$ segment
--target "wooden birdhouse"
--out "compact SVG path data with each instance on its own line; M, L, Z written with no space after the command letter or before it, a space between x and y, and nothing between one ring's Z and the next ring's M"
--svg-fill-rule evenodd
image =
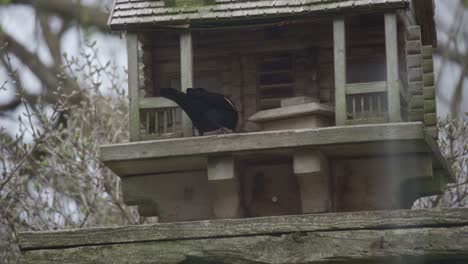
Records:
M432 2L403 0L278 1L268 0L159 1L151 0L130 1L116 0L109 22L111 30L124 32L127 40L131 143L102 146L101 160L122 178L123 197L127 204L137 206L142 216L157 216L160 222L318 213L411 208L412 202L421 197L440 193L446 182L451 181L450 171L435 142L437 135L432 51L436 43ZM238 110L239 121L235 133L198 136L189 118L176 103L160 96L160 89L169 87L183 91L194 86L229 97Z
M23 232L18 235L22 256L20 263L218 263L283 263L468 263L468 209L405 210L418 198L439 193L452 175L434 140L437 135L432 50L436 42L432 0L288 0L224 0L200 1L116 0L109 22L111 30L125 32L128 46L131 143L101 146L101 160L121 178L124 202L138 207L140 215L171 223L44 232ZM168 86L183 91L191 87L201 87L230 98L238 110L239 121L235 133L199 136L189 119L175 102L161 97Z

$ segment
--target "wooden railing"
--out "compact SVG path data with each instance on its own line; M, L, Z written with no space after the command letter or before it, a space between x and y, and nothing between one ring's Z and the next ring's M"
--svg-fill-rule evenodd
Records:
M180 108L173 102L167 99L159 97L154 97L152 98L142 98L139 105L140 111L140 135L142 140L172 137L182 137Z
M385 80L380 82L359 83L347 84L346 87L346 101L347 123L348 124L377 123L385 122L388 114L387 99L387 89Z

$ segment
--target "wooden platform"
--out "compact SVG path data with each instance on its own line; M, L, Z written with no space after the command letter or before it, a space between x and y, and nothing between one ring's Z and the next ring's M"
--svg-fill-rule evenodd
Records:
M99 228L43 232L24 232L19 234L19 240L22 252L21 264L62 263L219 263L451 263L468 263L468 209L443 209L441 210L405 210L289 216L285 216L175 223L106 228Z
M215 155L235 156L240 158L250 154L294 154L295 150L312 149L322 151L328 158L347 157L360 157L384 155L397 155L411 153L430 153L434 158L434 168L440 168L445 170L447 177L450 177L449 169L432 138L426 136L423 123L419 122L412 122L408 123L395 123L364 125L342 126L321 128L275 131L231 134L199 137L194 137L137 142L102 146L100 159L113 171L120 176L125 176L198 170L206 170L208 157Z

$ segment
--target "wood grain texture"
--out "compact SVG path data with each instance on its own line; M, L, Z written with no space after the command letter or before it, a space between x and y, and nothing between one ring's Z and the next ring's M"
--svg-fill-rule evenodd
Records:
M81 229L41 232L23 232L19 234L19 240L22 250L44 249L96 245L102 245L156 241L160 241L245 236L302 232L334 231L347 230L411 228L438 226L443 227L468 225L468 209L446 209L438 210L400 210L339 213L265 217L240 219L212 220L193 222L185 222L135 226Z
M401 122L400 109L400 87L398 73L398 49L397 34L397 30L396 13L385 13L385 28L386 50L386 59L387 79L388 113L389 118L390 122Z
M410 123L361 125L323 128L246 133L187 138L160 140L110 145L105 145L101 147L101 160L105 163L116 161L122 161L152 158L163 158L197 156L218 153L216 154L249 151L256 151L325 145L330 144L359 143L381 141L423 139L424 135L423 126L421 122Z
M249 264L268 263L338 263L381 263L398 259L398 263L406 263L406 259L419 263L428 263L423 261L447 261L437 263L462 263L468 259L468 227L464 227L380 230L338 231L334 232L298 233L278 235L265 235L249 237L241 237L179 241L152 242L140 243L72 248L60 250L42 250L26 252L20 262L24 264L61 263L197 263L245 263Z
M177 103L171 100L161 97L151 97L149 98L141 98L139 101L139 108L142 109L165 108L169 108L178 107Z
M387 83L384 81L377 81L379 82L359 83L346 84L346 95L363 94L367 93L371 93L386 92L387 90Z
M333 22L333 33L334 61L334 67L335 89L335 122L337 126L346 125L346 119L347 121L346 112L346 35L345 18L336 18Z
M128 71L128 80L129 102L129 117L130 139L132 141L138 141L140 138L140 123L139 100L139 72L138 49L138 35L133 33L126 34L127 42Z
M187 88L193 88L193 57L192 36L190 31L183 31L180 35L180 62L181 84L181 89L184 93ZM192 124L190 119L185 112L182 112L182 129L184 137L188 137L193 136Z

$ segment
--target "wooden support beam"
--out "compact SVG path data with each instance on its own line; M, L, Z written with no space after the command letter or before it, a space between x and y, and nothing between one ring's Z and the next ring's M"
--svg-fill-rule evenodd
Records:
M235 158L233 156L221 157L214 156L207 158L207 165L208 179L210 184L212 196L213 210L215 217L220 219L227 218L237 218L241 217L241 210L239 182L238 182Z
M180 68L181 76L181 88L184 93L187 88L193 88L193 53L192 36L190 31L182 31L180 37L180 55L181 63L180 61L181 69ZM188 137L193 136L193 131L191 121L184 111L182 113L182 128L184 137Z
M304 151L294 154L293 163L294 172L298 179L301 195L301 201L302 213L310 213L327 212L331 210L331 204L332 200L331 198L329 168L328 160L326 158L320 151Z
M45 232L28 232L19 234L20 246L23 251L20 263L24 264L61 263L110 263L118 259L120 263L253 263L334 263L338 260L345 263L389 263L396 258L408 258L410 263L429 262L465 263L468 256L468 209L438 209L436 210L404 210L289 216L281 216L244 219L215 220L209 221L147 225Z
M134 33L126 33L127 45L128 67L128 82L129 104L129 121L130 137L130 141L140 141L140 123L139 100L139 80L138 45L138 35Z
M119 263L137 264L142 263L245 263L249 264L258 263L268 264L287 263L291 264L308 263L312 264L353 263L444 263L459 264L466 263L468 255L468 226L452 226L445 228L427 228L376 230L340 230L333 232L295 233L290 234L238 237L229 237L214 239L201 239L166 241L155 243L143 243L104 245L88 247L30 251L25 252L21 264L73 263L77 264L92 263L96 264Z
M389 122L401 122L400 109L400 87L398 73L398 51L397 32L397 28L396 13L385 13L385 30L386 52L387 83L388 107Z
M337 126L341 126L346 125L346 58L346 44L345 23L345 19L342 17L338 18L335 18L333 22L334 50L334 68L335 90L335 106L336 110L335 115L335 121Z
M468 225L468 208L441 208L439 209L373 211L280 216L221 220L197 221L178 223L162 223L150 225L139 225L115 227L108 227L47 231L36 231L20 232L18 236L20 246L23 251L28 250L88 246L106 244L104 245L157 241L181 240L209 238L221 238L229 236L247 236L302 232L310 232L346 230L363 230L368 229L373 230L395 228L393 229L459 226Z
M376 81L378 82L357 83L347 84L346 87L346 94L349 95L360 94L373 93L386 92L387 90L387 83L384 81Z
M149 98L141 98L139 101L139 108L141 109L145 109L164 108L171 108L178 107L177 103L171 100L167 99L163 97L151 97Z

